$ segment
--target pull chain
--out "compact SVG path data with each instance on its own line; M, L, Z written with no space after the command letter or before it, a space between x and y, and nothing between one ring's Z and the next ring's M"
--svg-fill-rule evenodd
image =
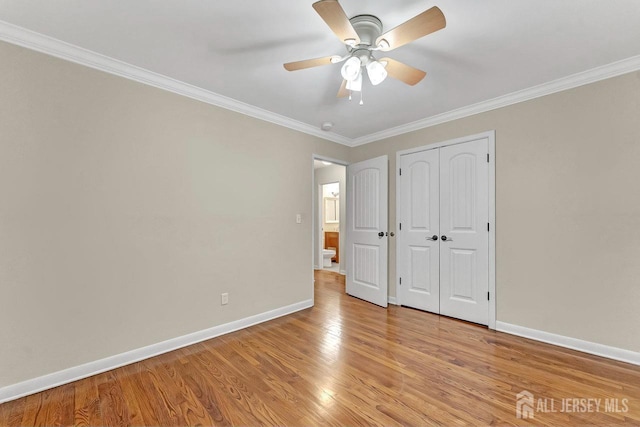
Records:
M360 91L361 97L361 101L360 99L359 105L363 105L363 91Z

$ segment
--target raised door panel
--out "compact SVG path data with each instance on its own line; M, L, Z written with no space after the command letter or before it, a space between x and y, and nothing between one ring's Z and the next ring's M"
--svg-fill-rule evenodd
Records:
M448 210L450 229L454 231L466 232L475 231L476 227L477 202L476 198L477 194L476 189L476 165L478 160L475 154L466 153L462 153L455 156L449 160L449 187L446 191L455 196L448 199L450 207Z
M449 298L472 303L478 300L476 278L477 267L476 250L469 250L451 249L449 258L450 260L449 279L451 284Z
M352 188L353 192L356 196L353 200L354 205L353 218L354 230L360 230L367 231L380 229L379 215L380 205L379 197L380 175L380 170L373 168L367 168L359 171L353 175L353 184Z

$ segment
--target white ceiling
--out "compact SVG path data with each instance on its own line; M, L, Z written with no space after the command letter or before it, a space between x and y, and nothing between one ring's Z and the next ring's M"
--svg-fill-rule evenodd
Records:
M387 56L427 71L427 77L414 88L389 78L376 88L365 82L363 106L335 96L341 82L340 64L287 73L281 65L286 62L344 53L345 48L311 7L313 0L228 1L178 0L0 0L0 20L4 21L157 73L318 128L325 121L334 122L333 133L351 140L434 116L628 58L640 55L640 1L636 0L412 0L372 1L340 0L347 15L369 14L378 15L387 31L434 5L440 6L447 19L447 28L391 52Z

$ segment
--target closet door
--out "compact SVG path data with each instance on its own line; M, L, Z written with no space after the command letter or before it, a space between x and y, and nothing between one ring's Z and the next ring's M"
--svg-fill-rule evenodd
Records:
M401 178L399 199L401 216L399 220L403 227L398 235L399 271L402 280L399 289L399 301L403 305L436 313L440 312L439 265L439 157L438 149L400 156Z
M488 324L488 211L488 142L486 138L465 143L440 148L440 307L441 314L481 324Z

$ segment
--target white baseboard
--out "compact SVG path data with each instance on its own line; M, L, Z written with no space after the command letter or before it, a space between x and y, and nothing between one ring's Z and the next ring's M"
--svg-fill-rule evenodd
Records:
M0 403L2 403L98 374L110 370L181 348L190 345L290 314L313 306L313 300L306 300L266 312L196 332L102 359L77 366L0 388Z
M342 275L345 275L346 277L346 270L341 270L338 272Z
M396 297L390 296L388 298L388 304L397 305L397 301Z
M640 365L640 353L633 351L596 343L551 333L498 321L496 321L496 331L503 332L571 349L603 357L625 362L636 365Z

